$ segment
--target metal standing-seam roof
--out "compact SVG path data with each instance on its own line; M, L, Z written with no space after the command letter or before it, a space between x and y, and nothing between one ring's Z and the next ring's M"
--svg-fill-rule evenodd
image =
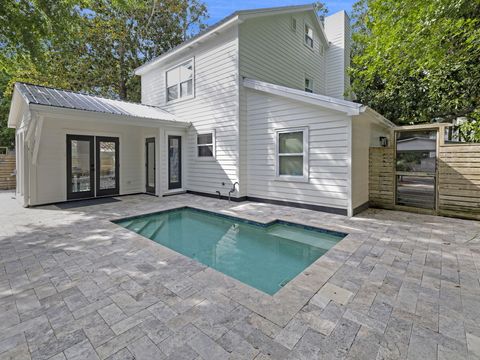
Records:
M65 90L57 89L49 87L16 82L15 87L19 92L28 104L35 104L62 108L80 110L119 115L161 120L176 121L175 117L171 114L157 107L142 104L116 100Z

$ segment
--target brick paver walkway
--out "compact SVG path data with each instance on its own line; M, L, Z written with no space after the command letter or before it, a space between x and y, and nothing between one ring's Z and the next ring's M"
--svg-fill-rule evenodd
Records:
M378 210L369 210L354 218L284 207L252 203L235 203L187 195L159 198L144 195L119 198L119 202L60 211L56 206L28 209L21 208L9 192L0 192L0 359L300 359L480 359L480 223L471 221ZM110 219L182 206L189 205L263 221L279 218L350 233L347 237L274 296L268 296L112 223Z

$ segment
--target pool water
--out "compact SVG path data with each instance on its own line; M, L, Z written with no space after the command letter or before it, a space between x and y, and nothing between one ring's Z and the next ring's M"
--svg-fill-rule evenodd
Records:
M294 224L281 221L275 221L266 225L224 215L191 208L181 208L173 210L114 221L118 224L186 256L187 256L268 294L273 295L297 275L326 252L347 234L339 233Z

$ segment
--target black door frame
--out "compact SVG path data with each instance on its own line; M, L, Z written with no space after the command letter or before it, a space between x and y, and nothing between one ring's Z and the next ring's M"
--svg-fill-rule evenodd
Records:
M67 159L66 163L67 171L67 176L66 180L67 184L67 200L81 199L88 198L93 198L95 195L95 171L94 152L95 154L94 141L95 141L94 136L80 135L73 135L67 134L66 141L66 149ZM90 161L90 191L78 192L72 192L72 157L71 144L72 140L85 141L89 141Z
M167 145L168 149L168 186L169 190L179 189L182 188L182 136L180 135L168 135ZM174 138L178 138L179 142L178 144L179 146L179 155L178 159L179 161L179 181L174 183L170 181L171 174L170 157L170 140Z
M145 188L147 193L151 194L155 194L156 192L156 139L153 137L149 138L146 138L145 141ZM153 157L153 164L154 186L150 187L148 183L148 178L149 174L148 167L149 160L151 160L148 156L148 147L149 143L153 143L154 150Z
M119 142L119 138L117 137L95 136L95 142L96 164L95 168L96 180L96 197L118 195L119 193ZM99 188L100 184L100 153L99 148L100 142L111 142L115 143L115 187L108 189L103 189L103 190Z

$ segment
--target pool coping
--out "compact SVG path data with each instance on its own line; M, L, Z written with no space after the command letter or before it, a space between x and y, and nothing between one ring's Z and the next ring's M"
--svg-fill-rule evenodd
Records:
M248 219L237 216L230 215L209 210L188 206L177 207L138 215L109 220L116 224L119 222L143 218L148 216L186 209L210 214L228 219L262 227L269 227L277 224L281 224L294 227L298 227L304 229L340 237L344 238L350 234L337 231L309 225L302 224L295 222L283 220L278 218L267 222L261 222Z
M289 221L276 218L270 221L262 222L205 209L186 205L170 207L162 210L144 213L125 217L113 218L108 221L144 241L154 248L165 250L195 262L206 267L203 271L191 277L199 286L212 287L244 306L282 327L286 325L294 316L327 282L330 278L363 243L365 239L363 235L352 233L344 233ZM188 208L254 224L265 226L276 223L289 223L297 226L323 230L329 233L346 235L323 255L302 271L272 296L229 276L213 268L207 266L191 258L139 234L123 227L117 222L181 209Z

